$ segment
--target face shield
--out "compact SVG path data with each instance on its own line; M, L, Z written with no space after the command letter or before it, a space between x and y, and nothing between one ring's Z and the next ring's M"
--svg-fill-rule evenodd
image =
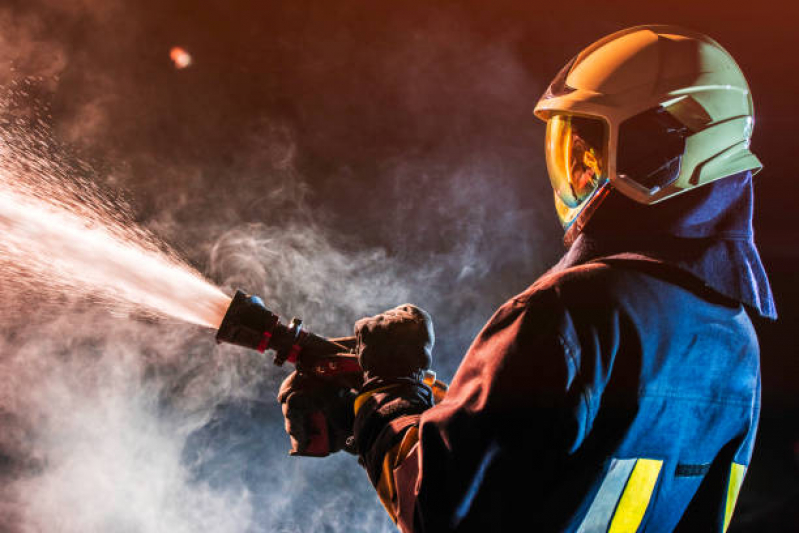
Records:
M555 114L547 121L546 138L546 159L548 172L555 195L556 210L563 226L568 227L602 183L607 180L607 138L605 124L601 119L574 116L565 114Z

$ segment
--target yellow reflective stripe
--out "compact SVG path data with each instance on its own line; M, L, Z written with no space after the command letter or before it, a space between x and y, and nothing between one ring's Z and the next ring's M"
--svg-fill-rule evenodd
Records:
M393 469L392 467L393 459L401 446L401 442L388 451L384 459L382 465L380 478L376 487L377 494L382 504L395 524L397 522L396 501L396 488L393 475Z
M418 441L418 427L414 426L407 430L401 442L390 449L386 454L382 462L381 475L376 488L379 498L392 520L397 523L397 496L395 482L393 472L405 459Z
M746 471L746 466L739 464L733 462L731 466L729 483L727 493L725 513L724 523L724 527L723 531L726 532L732 517L732 516Z
M419 430L418 426L411 426L406 432L401 443L401 445L395 458L393 468L399 467L400 465L410 453L414 445L418 442L419 438L418 436Z
M592 503L577 533L606 533L615 509L637 460L633 459L614 459L610 462L608 470Z
M659 476L663 461L651 459L638 459L624 490L613 517L608 533L633 533L637 530L643 519Z
M377 388L373 390L358 395L354 401L354 412L357 416L358 411L367 400L373 395L398 386L397 384L393 384L382 387Z

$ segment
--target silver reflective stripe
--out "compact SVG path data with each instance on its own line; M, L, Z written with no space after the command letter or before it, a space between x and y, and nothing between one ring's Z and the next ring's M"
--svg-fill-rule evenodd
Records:
M606 533L614 514L615 509L637 460L638 459L612 459L609 469L592 503L590 508L577 533Z

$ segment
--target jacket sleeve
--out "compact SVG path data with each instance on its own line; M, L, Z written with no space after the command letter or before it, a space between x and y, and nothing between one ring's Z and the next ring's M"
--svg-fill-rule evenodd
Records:
M403 531L452 531L501 526L502 509L516 493L508 488L524 483L526 498L547 491L548 468L576 446L584 430L583 394L572 387L580 363L574 327L554 288L528 292L501 307L474 341L457 372L446 398L431 409L402 386L389 387L371 394L356 414L356 429L371 425L370 438L359 441L360 458L390 515Z

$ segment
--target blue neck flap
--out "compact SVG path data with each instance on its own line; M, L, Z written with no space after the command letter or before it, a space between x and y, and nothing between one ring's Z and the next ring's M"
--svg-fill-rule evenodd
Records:
M709 184L655 205L648 206L636 203L613 189L559 263L554 267L555 271L601 258L630 254L655 261L669 264L689 273L720 294L754 309L761 316L775 320L777 313L769 281L755 244L752 225L753 203L752 173L747 171Z

